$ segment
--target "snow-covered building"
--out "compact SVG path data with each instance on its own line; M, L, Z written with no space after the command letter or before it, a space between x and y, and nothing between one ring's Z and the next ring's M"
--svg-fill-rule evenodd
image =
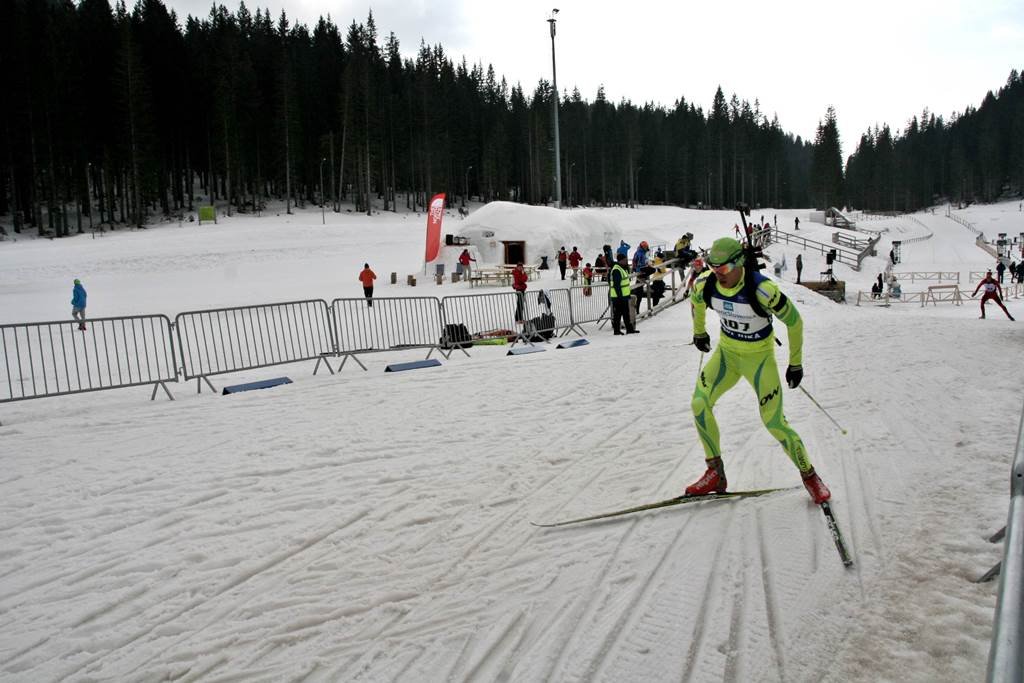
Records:
M575 245L587 261L592 262L604 244L610 244L614 248L618 246L621 231L607 213L592 209L560 210L548 207L531 206L507 202L491 202L472 213L453 233L466 239L482 264L512 264L522 261L526 264L539 265L545 256L550 266L555 267L555 256L562 245L570 252Z

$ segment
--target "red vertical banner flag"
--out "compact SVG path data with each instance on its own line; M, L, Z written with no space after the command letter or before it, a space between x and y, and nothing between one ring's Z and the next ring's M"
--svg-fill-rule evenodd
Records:
M431 199L427 215L426 247L425 252L425 262L429 263L436 259L440 251L441 239L441 229L444 209L445 193L438 193Z

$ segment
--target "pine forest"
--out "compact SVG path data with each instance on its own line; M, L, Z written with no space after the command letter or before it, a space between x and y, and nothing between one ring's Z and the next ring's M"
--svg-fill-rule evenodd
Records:
M554 199L552 88L542 77L531 90L508 82L491 67L454 59L440 46L420 42L414 58L403 55L394 33L381 38L372 14L344 29L322 17L312 29L269 11L213 6L208 16L180 19L159 0L141 0L132 8L102 0L8 0L0 5L0 58L6 78L0 117L0 210L17 231L33 229L60 237L95 223L142 227L150 220L172 219L212 202L228 212L260 212L268 201L280 202L284 211L322 202L333 211L420 210L435 192L447 192L450 205L468 198L546 204ZM897 134L886 127L864 133L844 169L834 109L828 108L812 142L789 133L752 103L718 89L708 111L682 98L671 105L608 100L601 88L590 102L576 90L558 95L563 204L598 206L646 204L729 207L738 202L774 207L839 206L885 211L913 210L941 198L957 201L989 200L1024 187L1024 84L1015 70L1004 88L949 122L926 112Z

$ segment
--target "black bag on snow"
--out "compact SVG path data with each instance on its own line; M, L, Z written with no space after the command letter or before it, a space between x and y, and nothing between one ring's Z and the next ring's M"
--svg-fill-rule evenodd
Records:
M472 338L465 324L460 323L458 324L447 324L444 329L443 334L440 340L440 346L445 349L465 348L472 345Z
M545 313L528 321L525 327L524 333L527 340L533 342L539 342L549 340L554 336L555 326L555 316L552 314Z

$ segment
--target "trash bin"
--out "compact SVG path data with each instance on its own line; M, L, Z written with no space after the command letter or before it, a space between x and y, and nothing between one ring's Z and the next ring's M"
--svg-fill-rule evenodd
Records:
M435 266L436 270L435 275L439 277L443 277L445 268L444 263L440 263Z

